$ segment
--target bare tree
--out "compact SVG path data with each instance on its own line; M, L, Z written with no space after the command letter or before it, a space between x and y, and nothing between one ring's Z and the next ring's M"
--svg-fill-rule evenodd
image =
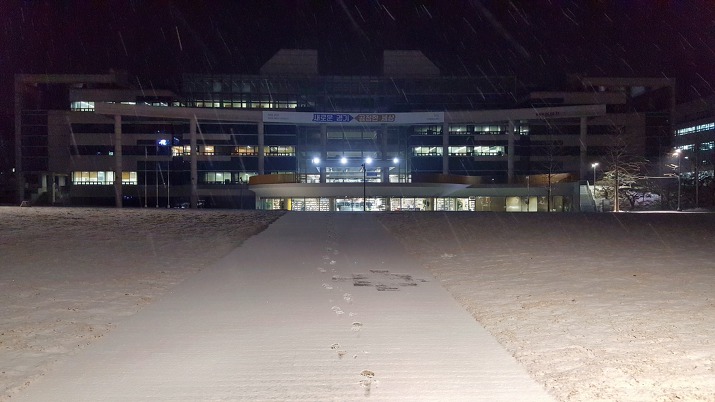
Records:
M638 197L643 191L638 184L644 174L647 164L647 160L637 153L635 153L622 136L617 135L613 144L608 150L604 162L604 177L600 183L604 198L613 198L614 211L620 211L621 200L629 202L631 209L634 208Z
M539 168L546 175L547 181L547 211L551 211L552 195L552 188L554 179L556 175L563 173L562 164L559 158L564 154L563 141L561 137L561 132L558 126L547 124L545 128L545 133L541 134L539 140L536 150L540 158Z

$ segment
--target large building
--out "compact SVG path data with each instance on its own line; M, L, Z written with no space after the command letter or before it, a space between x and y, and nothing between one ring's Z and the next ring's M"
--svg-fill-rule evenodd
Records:
M581 184L590 177L590 164L604 155L615 142L627 143L637 154L660 154L668 149L674 84L668 79L572 78L562 91L528 91L512 77L443 77L437 67L418 51L384 51L382 76L321 76L316 50L281 50L254 75L186 75L180 88L162 90L130 87L126 75L114 72L104 75L17 75L15 80L16 154L19 176L18 201L147 207L200 206L318 211L370 210L571 211L592 209L592 198Z
M678 105L674 114L674 128L673 152L668 164L673 171L681 175L686 185L686 196L683 201L687 207L708 207L712 208L715 204L715 97L710 97L692 101Z

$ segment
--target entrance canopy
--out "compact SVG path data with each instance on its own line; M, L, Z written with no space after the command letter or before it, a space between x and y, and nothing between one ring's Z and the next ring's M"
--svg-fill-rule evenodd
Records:
M362 197L364 193L369 197L445 197L468 186L464 184L448 184L436 183L414 184L397 184L367 183L364 187L362 183L333 183L329 184L293 183L282 183L280 184L272 184L252 185L248 188L255 193L258 198L311 197Z

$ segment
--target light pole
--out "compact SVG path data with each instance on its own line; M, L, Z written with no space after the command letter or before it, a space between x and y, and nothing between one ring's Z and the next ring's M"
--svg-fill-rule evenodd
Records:
M526 206L527 212L530 212L530 175L528 175L526 176L527 182L527 191Z
M596 177L596 169L599 164L598 162L595 162L591 164L591 166L593 170L593 185L595 189Z
M372 163L372 158L368 157L367 157L362 165L363 175L363 211L366 211L366 206L367 202L366 195L366 166Z
M677 168L678 187L677 204L677 210L681 212L681 168L682 150L678 149L674 152L673 156L676 156L678 161Z
M148 155L147 148L145 145L144 150L145 150L144 169L144 207L147 208L147 192L148 182L147 184L148 174L147 168L148 162Z
M366 165L367 164L363 163L361 165L363 172L363 210L365 213L366 209Z
M596 187L595 189L596 177L596 169L599 164L598 162L595 162L591 164L592 170L593 168L593 190L592 194L594 202L594 209L596 205L596 198L595 193Z
M158 147L158 141L155 145L155 156L154 160L155 168L155 192L156 208L159 208L159 200L158 169L159 169L158 164L158 154L159 156Z
M170 151L170 159L167 163L167 208L171 208L170 199L170 168L171 160L173 157L171 153L171 148Z

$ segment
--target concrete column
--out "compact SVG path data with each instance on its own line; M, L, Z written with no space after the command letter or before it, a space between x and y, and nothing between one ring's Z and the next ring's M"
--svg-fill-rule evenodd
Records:
M326 171L325 162L327 158L327 124L320 124L320 145L321 143L320 151L321 165L319 166L320 176L319 183L326 183Z
M442 128L442 146L443 150L442 165L442 174L446 175L449 174L449 124L446 122L444 122Z
M507 179L509 184L513 184L514 180L514 163L516 151L515 150L515 125L513 120L509 120L507 126L507 141L508 141L506 153L507 153Z
M588 170L587 161L587 117L580 117L580 131L579 135L580 153L580 163L579 180L582 180L587 177Z
M198 150L197 143L197 126L198 124L197 119L194 115L190 120L190 175L191 179L190 200L190 208L195 209L198 205L198 188L197 184L198 180L197 163L198 158L197 157Z
M58 187L56 183L56 177L54 173L54 172L50 174L51 186L51 193L50 200L53 206L56 202L56 195Z
M15 120L15 176L17 180L16 197L17 205L24 201L25 193L25 180L22 159L22 138L21 134L22 120L22 106L23 92L24 88L19 75L16 75L14 84L15 96L14 114Z
M264 122L259 122L258 125L258 174L261 175L265 174L265 152L264 148L265 144L264 125Z
M115 172L114 182L115 196L115 204L117 208L122 208L123 204L122 181L122 177L123 169L122 165L123 161L122 154L122 119L121 115L114 115L114 144Z
M381 139L380 148L381 160L383 161L382 170L382 183L389 183L390 160L387 151L387 143L388 129L386 124L381 125Z

